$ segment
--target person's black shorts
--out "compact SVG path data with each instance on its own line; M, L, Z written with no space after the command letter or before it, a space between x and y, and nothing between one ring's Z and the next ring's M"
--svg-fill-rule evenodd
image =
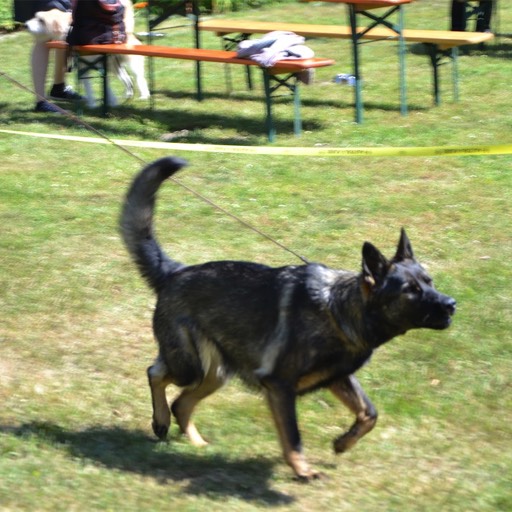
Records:
M34 0L14 0L14 21L21 23L25 23L28 19L32 18L36 10L36 5L38 3Z
M64 12L71 11L72 5L71 0L14 0L14 20L20 23L24 23L28 20L33 17L36 12L41 11L47 11L53 9L58 9Z

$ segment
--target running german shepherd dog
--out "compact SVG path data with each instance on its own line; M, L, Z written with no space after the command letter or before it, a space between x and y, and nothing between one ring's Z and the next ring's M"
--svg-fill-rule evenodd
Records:
M279 436L285 460L299 478L308 480L319 476L306 462L302 449L296 414L296 397L319 388L327 388L356 415L356 420L349 430L334 441L334 449L337 454L346 451L374 427L378 414L353 374L368 360L375 348L413 328L446 329L456 308L455 300L436 291L428 274L416 260L406 233L402 230L395 256L388 261L372 243L365 242L362 249L362 269L360 273L332 269L317 263L276 268L250 262L222 261L187 266L170 259L159 246L153 231L153 216L156 194L162 182L186 165L185 161L170 157L153 162L137 175L126 197L120 223L125 244L143 276L158 296L153 325L160 353L148 371L153 407L153 430L158 438L165 439L170 426L170 413L165 391L170 383L183 389L172 405L172 411L182 432L197 446L206 444L190 419L198 403L226 383L230 376L237 375L250 386L261 389L266 396Z

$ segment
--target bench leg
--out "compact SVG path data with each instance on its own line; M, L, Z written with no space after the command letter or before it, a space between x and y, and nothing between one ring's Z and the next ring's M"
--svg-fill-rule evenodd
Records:
M399 37L398 46L399 60L400 74L399 78L400 88L400 107L401 115L407 115L408 111L407 103L406 84L406 61L405 57L406 53L405 41L403 36L404 20L403 8L400 6L398 11L399 21Z
M441 57L439 53L437 45L433 44L425 43L431 61L433 77L433 90L434 102L436 106L440 105L439 75L439 69Z
M108 62L108 54L102 54L95 57L90 57L87 59L82 58L79 54L75 53L74 56L74 60L77 70L77 77L79 85L84 79L88 78L88 72L93 71L98 72L102 81L102 112L103 116L107 116L109 107L108 102L109 91L108 82L108 74L107 70ZM81 90L80 86L77 90Z
M274 124L272 116L272 96L271 79L271 75L263 68L263 77L265 97L265 108L266 114L265 121L265 125L269 142L274 142L276 133Z
M236 51L240 42L246 40L250 38L250 34L243 33L231 36L225 35L222 38L222 49L229 51ZM225 76L226 86L228 93L231 93L233 89L232 82L232 78L230 68L228 64L225 67ZM253 89L253 84L251 68L250 66L246 66L246 82L248 91Z
M188 2L190 1L185 0L179 5L184 7L186 16L193 19L194 31L194 42L197 49L201 48L201 35L199 29L199 18L200 20L199 6L197 1ZM196 77L197 99L199 101L203 101L202 67L202 61L196 61ZM171 7L171 13L177 7Z
M249 90L253 90L252 72L250 66L246 66L246 79L247 89Z
M405 60L406 49L403 34L404 20L403 8L401 5L393 7L385 12L382 16L377 16L368 11L358 9L356 4L347 5L349 12L349 22L351 29L351 35L353 51L353 59L355 82L355 96L356 118L356 123L362 123L363 119L362 84L359 61L359 53L358 48L360 39L373 28L382 25L391 29L398 35L398 47L400 91L400 111L402 115L407 115L406 83ZM372 21L366 28L364 28L358 32L357 13ZM394 24L388 20L398 10L398 23Z
M103 54L101 59L102 63L102 71L101 69L102 76L103 102L102 111L104 117L108 114L108 90L109 92L108 85L108 54Z
M202 77L201 61L196 61L196 93L197 101L202 101L203 99Z
M226 91L229 96L233 91L232 78L231 68L229 64L225 64L224 67L225 82L226 86Z
M453 94L454 103L459 101L459 86L458 63L458 47L453 47L451 51L452 67Z
M224 70L226 89L228 95L232 93L233 89L232 80L231 67L227 64L224 65ZM223 36L221 45L223 50L230 50L233 46L235 44L231 38Z
M76 72L76 89L78 94L82 95L82 75L80 67L80 58L78 54L72 51L72 58L73 66L75 66ZM76 112L79 116L83 115L83 105L80 101L75 103L76 107L77 107Z
M452 66L453 98L454 102L459 102L459 86L458 63L458 47L453 47L449 52L440 50L437 45L425 43L431 61L433 76L433 91L434 101L436 106L440 105L441 101L440 82L440 78L439 69L442 63L443 57L448 57L451 61Z
M293 95L294 109L294 135L299 136L302 131L301 108L301 103L299 91L299 82L298 75L292 73L282 77L270 74L266 69L262 67L265 97L266 115L265 124L269 142L274 142L276 134L272 111L273 103L273 98L274 92L283 87L289 90Z
M294 81L293 87L294 105L294 134L297 136L301 135L302 131L301 108L301 103L298 79L295 75L293 79Z
M152 57L148 57L148 65L147 63L148 69L149 82L150 98L150 109L153 110L155 105L154 92L155 94L155 83L154 58Z
M355 86L354 90L355 94L355 106L356 112L355 117L355 121L359 124L363 122L363 113L362 90L362 83L359 64L359 51L358 46L359 46L357 30L357 18L354 4L349 6L349 18L351 30L351 34L353 54L353 65L355 81Z

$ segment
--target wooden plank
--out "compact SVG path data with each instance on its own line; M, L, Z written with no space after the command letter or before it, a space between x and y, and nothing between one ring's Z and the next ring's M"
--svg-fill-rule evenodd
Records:
M330 38L349 39L351 35L350 27L338 25L307 24L278 22L267 22L243 20L212 19L201 21L198 26L199 30L215 32L219 36L232 33L262 34L274 31L289 31L308 38ZM436 44L440 49L447 49L460 46L478 44L490 41L495 37L492 33L474 32L460 32L440 30L403 29L403 37L407 42ZM385 27L375 27L363 35L363 39L374 40L397 40L398 36L394 31Z
M93 45L74 46L74 50L83 55L110 54L140 55L148 57L171 58L176 59L229 64L251 65L260 66L255 60L238 58L235 51L174 47L151 45L103 44ZM279 61L272 67L267 70L272 74L302 71L308 69L329 66L335 63L334 59L314 58L307 59L284 59ZM46 44L50 48L65 49L68 45L63 41L52 41Z
M350 4L356 6L356 11L364 11L373 9L378 8L389 8L410 3L414 0L321 0L325 2ZM300 0L303 1L318 1L316 0Z
M368 6L369 8L388 7L392 7L398 5L410 3L414 0L321 0L324 1L328 1L334 3L341 3L358 5L361 9L364 6Z

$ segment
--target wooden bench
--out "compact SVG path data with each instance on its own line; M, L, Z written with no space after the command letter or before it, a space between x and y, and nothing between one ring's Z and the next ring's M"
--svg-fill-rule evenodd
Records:
M404 41L412 43L422 43L425 47L432 66L433 86L433 94L435 105L440 104L440 83L439 68L446 58L450 58L452 65L453 97L458 102L459 92L458 63L458 48L462 46L476 45L490 41L494 36L490 33L462 32L435 30L402 29L401 33ZM252 34L262 34L274 31L290 31L308 38L326 38L353 39L352 31L350 26L307 24L280 22L268 22L245 20L210 19L198 22L198 30L213 32L218 36L223 38L225 48L233 48L242 40L249 38ZM357 29L360 39L371 41L397 41L400 37L394 29L384 26L376 26L372 28L362 27Z
M299 74L308 70L333 65L335 61L331 59L318 58L300 59L289 59L278 61L273 67L263 68L256 62L250 59L238 58L235 51L194 48L185 48L151 45L103 44L105 45L93 45L75 46L71 48L73 54L78 61L76 66L79 78L83 78L80 73L81 57L95 55L99 56L93 63L92 68L101 71L103 80L103 111L106 115L108 110L107 95L108 74L105 73L108 55L140 55L152 58L168 58L194 61L198 63L205 62L213 62L225 64L236 64L246 66L257 66L262 70L264 87L266 114L264 119L269 141L275 141L275 128L272 113L272 104L275 91L283 87L293 94L294 102L294 131L297 136L301 133L302 125L300 111ZM196 77L196 92L198 101L203 100L201 71L198 65ZM65 49L69 46L63 41L49 41L46 46L55 49ZM87 68L92 69L90 60L84 63Z
M405 116L408 110L406 94L406 45L403 37L404 21L404 7L414 0L322 0L326 2L346 4L348 14L348 19L351 32L353 65L355 106L355 119L357 123L361 123L363 119L362 82L360 67L359 46L364 43L363 39L365 34L372 29L378 27L385 27L392 31L397 41L397 52L399 68L400 113ZM314 0L300 0L304 2L316 1ZM368 23L361 28L361 22Z
M282 22L268 22L244 20L210 19L199 22L199 30L214 32L219 36L237 33L249 35L256 34L262 34L277 30L282 31L291 31L308 38L327 38L350 39L352 30L347 26L312 24L306 24ZM430 44L436 45L441 51L466 45L473 45L490 41L494 37L492 33L462 32L434 30L403 29L403 35L407 42ZM397 35L390 29L379 27L371 30L364 34L364 39L379 41L396 41Z

